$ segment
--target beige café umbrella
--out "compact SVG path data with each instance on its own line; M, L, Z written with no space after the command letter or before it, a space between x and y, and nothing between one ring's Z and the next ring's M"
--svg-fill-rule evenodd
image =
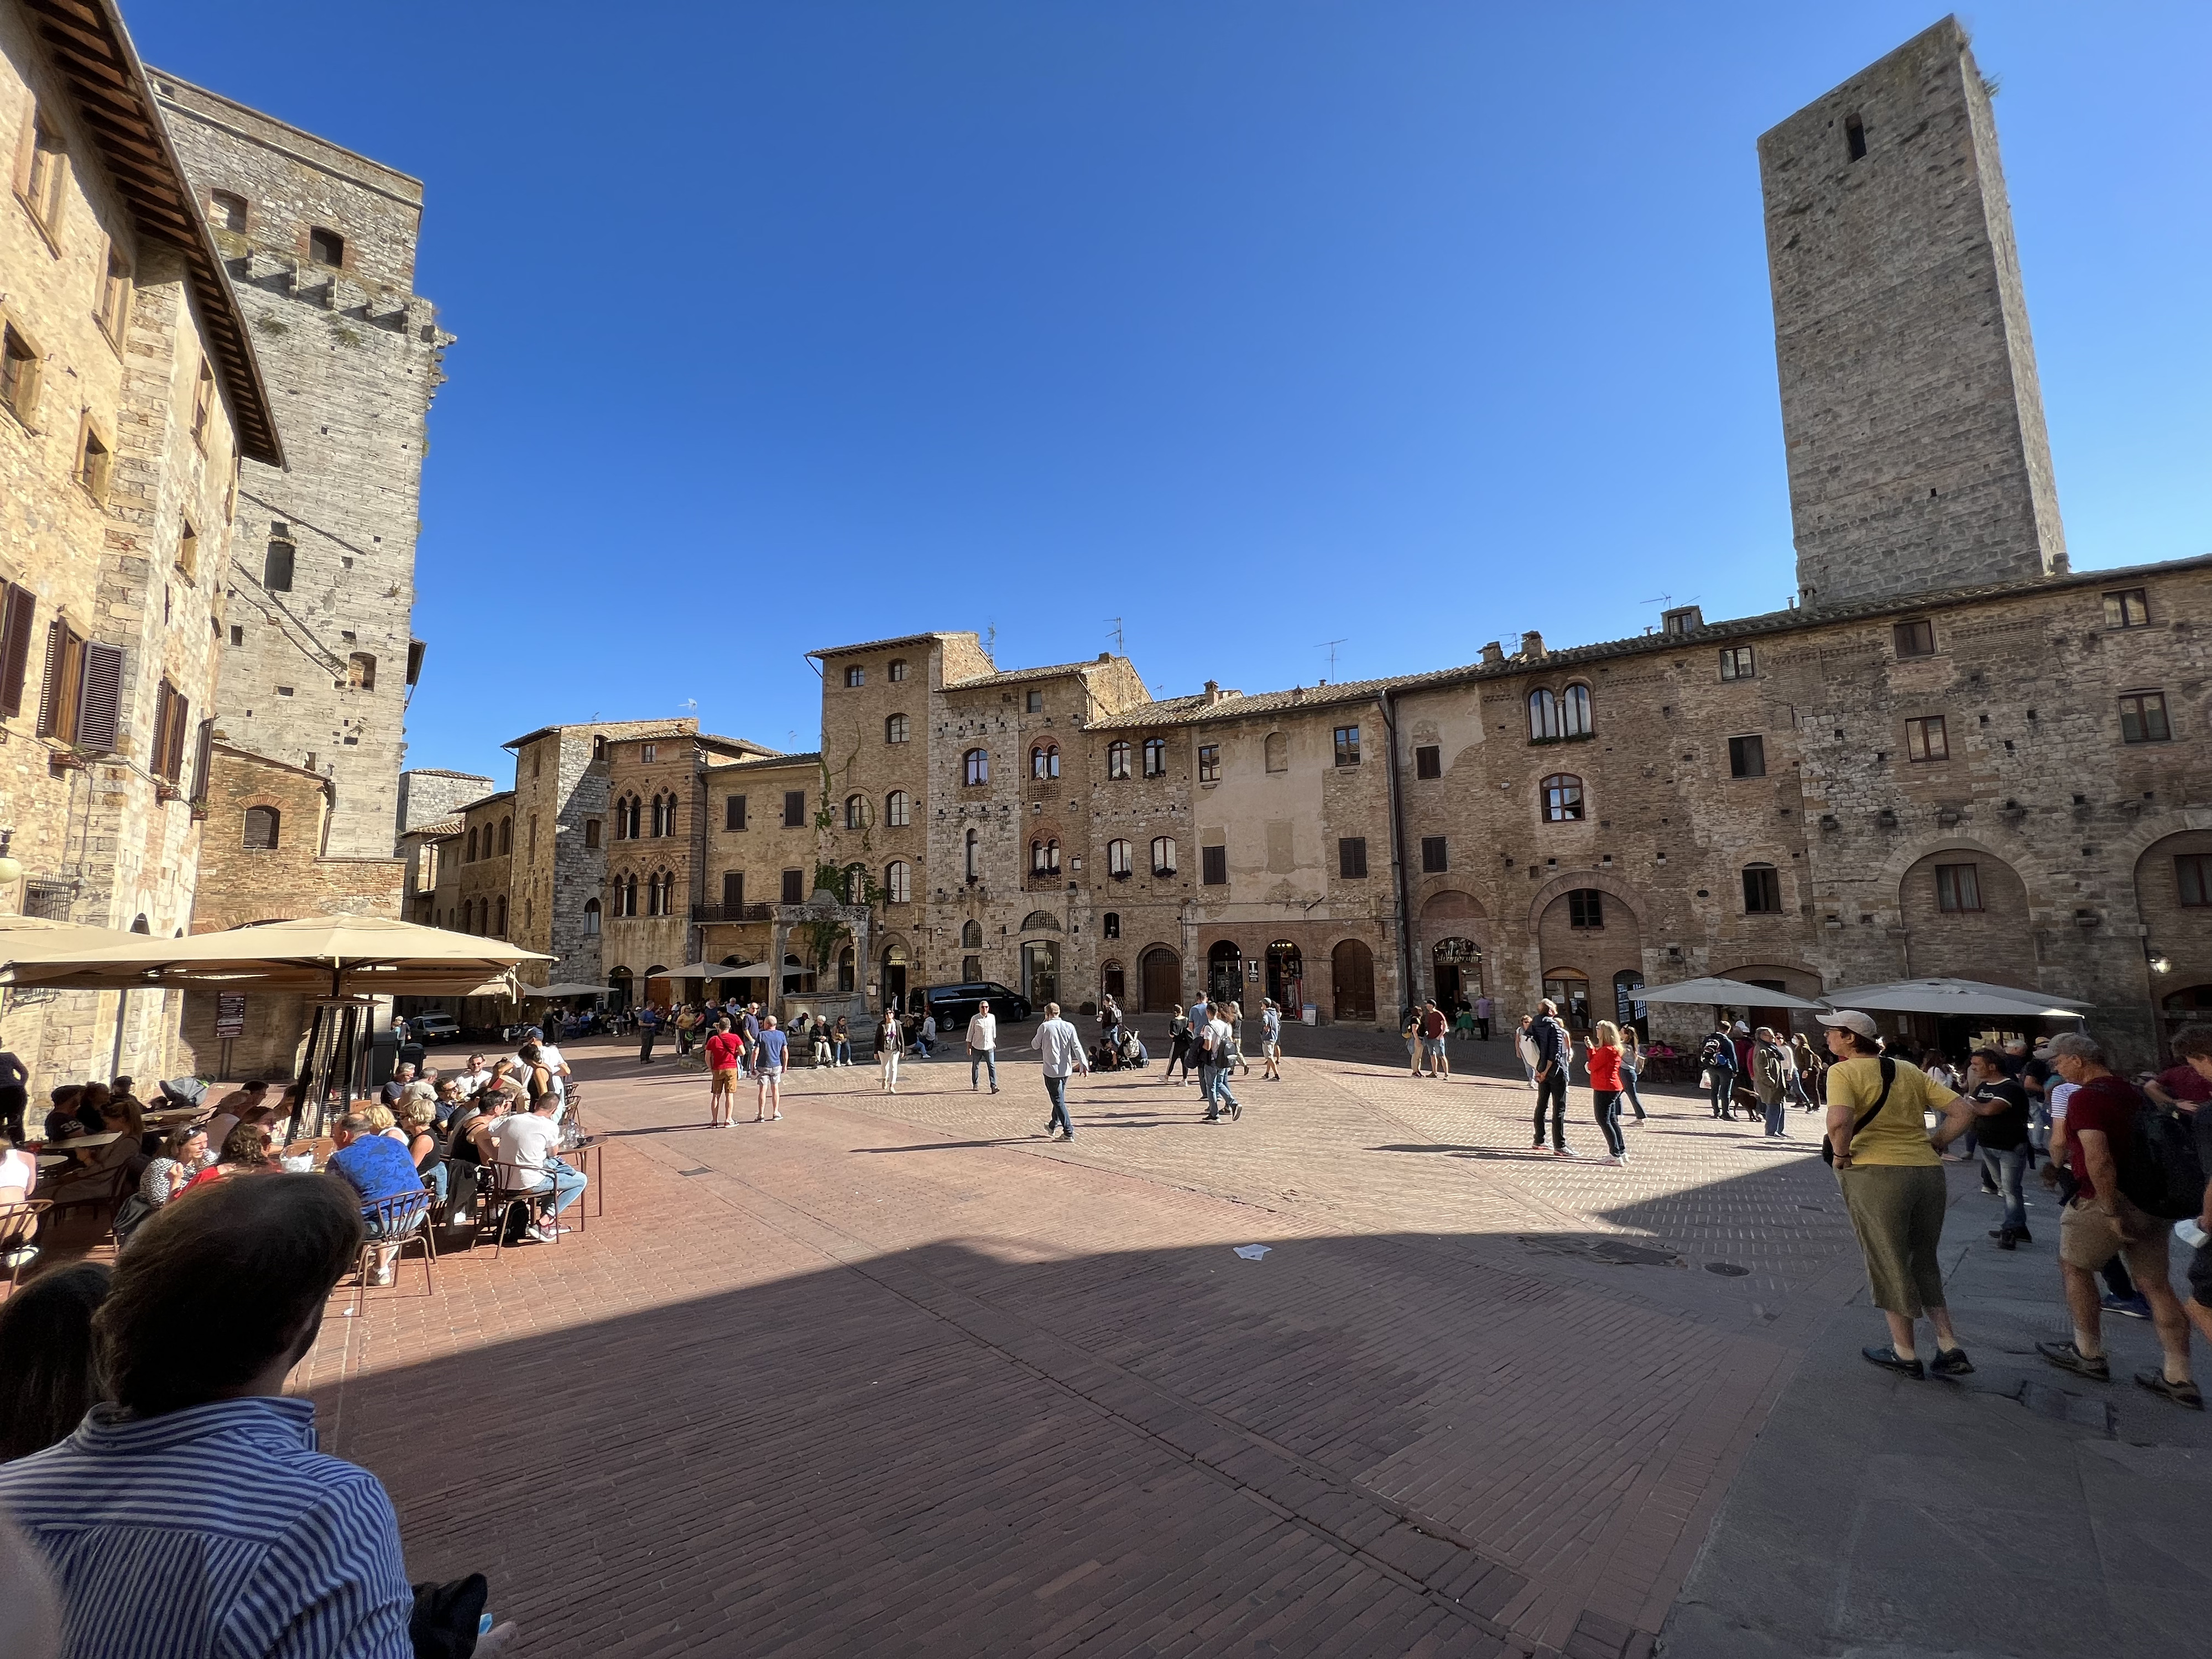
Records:
M1628 993L1633 1000L1647 1003L1710 1005L1719 1006L1771 1007L1806 1011L1822 1010L1826 1005L1773 988L1721 977L1705 977L1664 986L1644 986Z
M2079 1019L2092 1004L2027 988L1944 977L1928 977L1839 988L1823 994L1823 1001L1829 1008L1966 1016L2005 1016Z

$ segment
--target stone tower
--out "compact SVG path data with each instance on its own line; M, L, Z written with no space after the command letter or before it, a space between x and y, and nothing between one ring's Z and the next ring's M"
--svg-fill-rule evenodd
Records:
M1818 605L2063 572L2068 568L2034 359L1989 93L1960 25L1948 17L1771 130L1759 142L1801 600Z
M333 789L327 852L337 857L390 857L396 845L406 696L421 665L410 624L425 422L446 343L432 306L412 291L422 192L419 181L157 70L151 74L165 121L208 216L251 329L288 458L283 469L246 462L240 482L217 703L220 733L228 744L318 773Z

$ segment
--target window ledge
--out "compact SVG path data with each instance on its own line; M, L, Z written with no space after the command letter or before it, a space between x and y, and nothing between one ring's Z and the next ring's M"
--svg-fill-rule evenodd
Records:
M1549 737L1532 737L1527 740L1529 746L1548 746L1583 742L1595 740L1596 734L1593 732Z
M58 259L63 257L63 252L56 234L33 204L20 189L14 192L15 198L45 243L51 255Z

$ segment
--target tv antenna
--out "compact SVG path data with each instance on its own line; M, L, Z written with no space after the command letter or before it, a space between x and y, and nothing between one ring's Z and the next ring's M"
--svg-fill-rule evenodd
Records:
M690 715L696 717L698 703L696 698L687 698L679 704Z
M1112 624L1112 635L1117 654L1125 654L1123 635L1123 618L1118 616L1112 618L1105 619Z
M1326 649L1329 654L1329 678L1333 682L1336 677L1337 647L1348 641L1348 636L1319 643L1313 648Z

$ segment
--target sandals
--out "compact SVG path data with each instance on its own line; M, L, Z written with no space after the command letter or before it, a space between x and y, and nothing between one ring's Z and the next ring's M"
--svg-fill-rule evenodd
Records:
M2136 1374L2134 1380L2138 1386L2152 1393L2159 1395L2184 1407L2201 1411L2204 1409L2202 1393L2193 1381L2173 1382L2166 1378L2160 1370Z
M2111 1377L2108 1360L2102 1354L2093 1358L2082 1355L2072 1340L2063 1343L2037 1342L2036 1352L2049 1363L2061 1369L2089 1380L2109 1382Z

